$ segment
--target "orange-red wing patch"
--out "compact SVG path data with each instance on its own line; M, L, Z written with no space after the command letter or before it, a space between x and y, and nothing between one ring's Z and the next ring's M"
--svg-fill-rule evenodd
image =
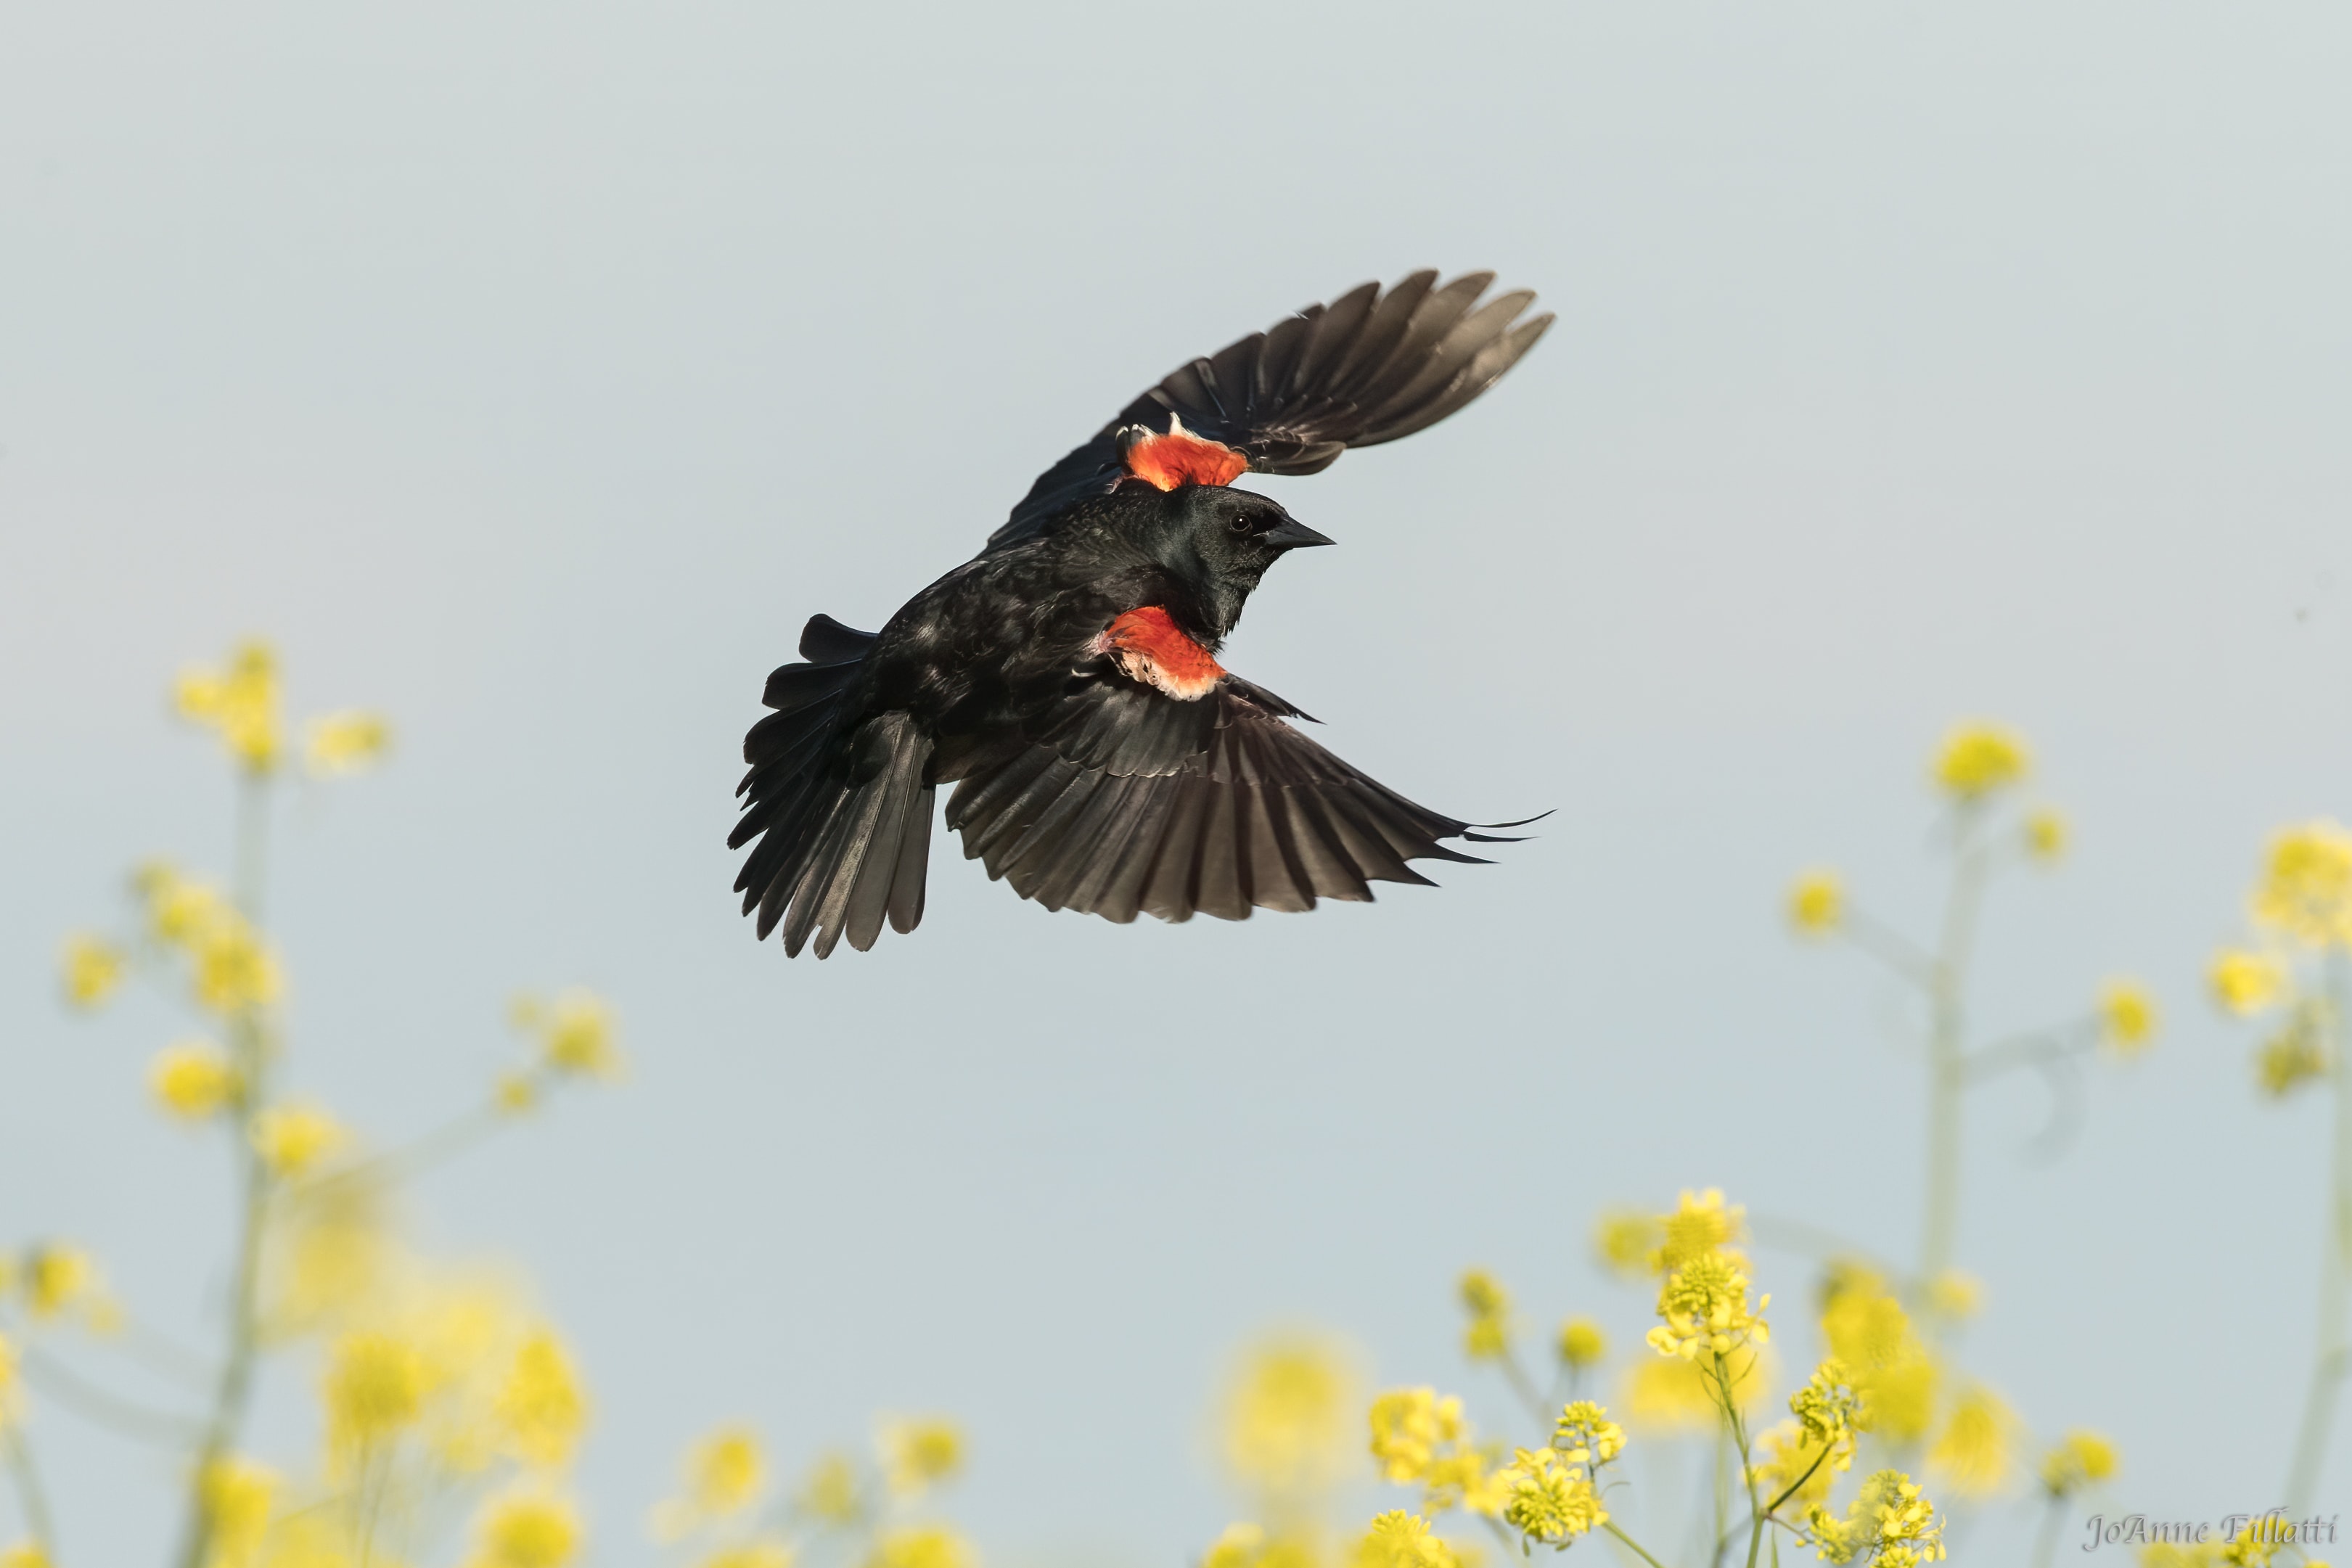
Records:
M1178 418L1171 414L1170 432L1164 434L1144 433L1136 437L1122 455L1129 474L1167 492L1185 484L1226 486L1248 470L1248 457L1236 449L1185 431Z
M1147 606L1119 615L1096 641L1096 651L1108 655L1129 677L1152 685L1173 698L1189 701L1206 695L1227 673L1206 649L1180 629L1163 607Z

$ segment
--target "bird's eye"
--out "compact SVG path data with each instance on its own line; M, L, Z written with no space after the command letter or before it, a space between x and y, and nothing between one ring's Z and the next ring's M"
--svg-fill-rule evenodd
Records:
M1240 515L1234 517L1229 524L1230 531L1238 536L1244 536L1254 532L1255 524L1253 519L1245 515Z

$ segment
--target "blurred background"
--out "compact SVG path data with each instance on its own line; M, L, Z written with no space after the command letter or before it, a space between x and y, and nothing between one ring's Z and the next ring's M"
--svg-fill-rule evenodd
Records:
M379 776L293 802L276 854L301 1084L386 1139L429 1125L511 1054L500 1015L515 988L591 984L619 1009L633 1076L426 1180L415 1208L436 1246L517 1258L580 1351L599 1413L581 1473L604 1562L634 1562L680 1444L722 1416L758 1422L788 1463L891 1408L953 1411L973 1443L957 1511L995 1563L1186 1562L1229 1517L1203 1432L1218 1369L1268 1323L1328 1324L1359 1343L1369 1377L1461 1386L1500 1418L1500 1389L1461 1368L1452 1280L1473 1262L1510 1280L1536 1321L1583 1310L1636 1339L1651 1304L1587 1260L1592 1211L1696 1185L1903 1249L1917 1209L1918 1066L1885 1038L1892 990L1849 955L1791 944L1778 903L1797 867L1829 861L1886 917L1921 927L1935 908L1927 757L1956 717L2014 723L2080 836L2066 865L2000 886L1983 957L1989 1032L2081 1010L2102 975L2137 972L2168 1007L2159 1049L2095 1084L2082 1135L2056 1163L2024 1157L2045 1105L2030 1078L1974 1102L1959 1258L1989 1288L1965 1357L2043 1429L2095 1424L2124 1448L2117 1504L2190 1519L2274 1504L2309 1355L2325 1107L2264 1104L2200 979L2277 823L2349 810L2346 716L2352 21L2323 5L1260 7L470 6L17 7L0 39L0 1239L64 1232L93 1247L134 1309L195 1335L218 1308L228 1199L218 1148L157 1125L141 1076L175 1021L146 1001L81 1026L55 999L58 938L112 912L121 868L149 853L225 870L229 781L206 742L164 717L170 672L250 631L279 643L297 708L382 707L401 747ZM1123 929L1024 904L940 840L922 930L819 965L754 942L728 890L739 737L811 612L868 627L976 548L1039 471L1171 366L1360 281L1428 265L1538 288L1559 326L1494 393L1432 433L1266 488L1341 543L1274 572L1226 662L1322 716L1340 754L1435 808L1488 820L1556 808L1537 839L1367 907ZM42 1439L79 1562L154 1561L170 1531L170 1466L55 1419ZM309 1421L297 1378L266 1389L260 1445ZM1811 1264L1764 1249L1759 1284L1801 1301ZM2319 1502L2352 1503L2352 1442L2339 1442Z

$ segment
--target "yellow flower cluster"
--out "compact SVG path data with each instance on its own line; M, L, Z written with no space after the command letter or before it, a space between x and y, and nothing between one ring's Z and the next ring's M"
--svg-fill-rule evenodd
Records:
M964 1461L964 1437L959 1426L945 1418L930 1416L912 1419L894 1418L882 1423L879 1439L886 1481L894 1496L913 1498L959 1473Z
M1831 1355L1839 1361L1870 1411L1872 1429L1896 1445L1914 1444L1927 1436L1934 1418L1938 1370L1900 1302L1874 1271L1850 1266L1833 1271L1825 1287L1821 1328Z
M1516 1449L1513 1460L1496 1474L1504 1497L1501 1516L1503 1522L1520 1535L1523 1543L1564 1544L1605 1522L1608 1518L1587 1467L1570 1463L1557 1449L1547 1448L1536 1450Z
M1275 1337L1251 1349L1227 1392L1223 1425L1223 1458L1232 1475L1272 1502L1321 1490L1338 1478L1355 1448L1351 1437L1359 1385L1350 1358L1337 1345L1317 1335L1292 1334Z
M1645 1279L1654 1272L1652 1260L1663 1241L1663 1228L1657 1218L1646 1212L1627 1208L1605 1209L1595 1225L1592 1241L1596 1260L1609 1271L1627 1279Z
M1824 936L1837 930L1843 920L1845 897L1843 883L1835 873L1818 868L1801 874L1790 889L1787 900L1787 913L1791 927L1801 936Z
M1934 1508L1907 1476L1890 1469L1870 1476L1843 1521L1817 1505L1808 1514L1808 1530L1821 1560L1838 1564L1862 1563L1875 1568L1917 1568L1918 1564L1945 1560L1941 1522Z
M2045 806L2026 814L2021 825L2026 852L2033 859L2045 864L2053 864L2063 857L2071 839L2071 831L2064 814Z
M2114 1477L2120 1467L2116 1447L2101 1434L2080 1429L2069 1432L2045 1455L2041 1467L2041 1482L2052 1495L2063 1497Z
M1494 1276L1483 1270L1465 1270L1458 1283L1459 1298L1467 1315L1464 1343L1465 1354L1473 1361L1502 1358L1509 1353L1511 1333L1511 1303L1507 1291Z
M275 1003L283 990L283 977L274 953L245 915L210 885L183 877L173 867L160 862L144 865L134 877L134 888L143 903L149 933L157 943L186 959L194 998L204 1009L226 1018L246 1014Z
M243 1076L226 1052L208 1040L191 1040L166 1047L157 1054L150 1067L148 1085L158 1105L170 1116L187 1122L205 1121L235 1107L243 1093Z
M1390 1511L1375 1517L1351 1553L1352 1568L1462 1568L1460 1558L1452 1547L1433 1533L1429 1520L1404 1511Z
M2259 925L2312 946L2352 946L2352 832L2332 821L2320 820L2289 829L2272 839L2262 877L2252 898L2252 914Z
M328 1110L310 1102L295 1102L264 1108L252 1117L247 1134L253 1148L272 1175L283 1180L299 1179L349 1145L352 1134Z
M2010 1481L2017 1467L2016 1449L2021 1423L2008 1406L1989 1389L1972 1385L1961 1391L1952 1402L1941 1429L1927 1453L1928 1468L1952 1493L1971 1500L1998 1494Z
M2209 984L2216 1002L2227 1011L2240 1017L2253 1016L2278 1003L2289 991L2289 976L2285 966L2274 955L2234 947L2217 954L2208 970Z
M1793 1395L1789 1404L1807 1445L1822 1455L1822 1463L1830 1473L1843 1473L1852 1467L1859 1434L1868 1428L1866 1399L1843 1362L1832 1356L1822 1362L1807 1383Z
M1583 1372L1600 1364L1607 1356L1607 1339L1600 1325L1590 1317L1575 1316L1563 1320L1557 1336L1557 1354L1561 1365L1572 1373Z
M967 1541L954 1531L940 1525L898 1526L881 1531L865 1561L865 1568L978 1568L979 1558Z
M347 710L313 718L306 727L306 763L312 775L323 777L346 775L361 771L381 760L389 751L393 738L390 724L382 715L361 710Z
M561 1076L609 1079L618 1076L623 1067L614 1020L609 1005L591 992L574 988L548 1000L528 995L516 998L509 1014L516 1027L535 1040L539 1070Z
M104 938L89 933L75 933L66 939L60 961L60 984L68 1004L79 1009L93 1009L103 1005L120 987L127 969L127 957L121 948Z
M528 1489L489 1500L484 1507L476 1524L475 1551L469 1568L561 1568L573 1560L581 1546L583 1533L578 1517L568 1501Z
M223 668L192 667L181 674L173 688L174 706L181 716L215 731L232 758L250 774L268 774L279 764L282 741L278 658L268 643L250 639L236 645Z
M1720 1359L1749 1344L1761 1345L1769 1340L1769 1325L1761 1314L1769 1304L1769 1293L1749 1305L1748 1282L1740 1256L1730 1251L1709 1251L1690 1259L1667 1275L1661 1286L1657 1310L1662 1324L1651 1330L1646 1341L1661 1354L1692 1360L1703 1353Z
M2263 1092L2273 1099L2283 1098L2303 1086L2326 1075L2332 1065L2329 1034L2330 1010L2325 999L2313 997L2296 1005L2283 1023L2255 1051L2256 1080Z
M2116 1056L2127 1059L2143 1053L2152 1041L2158 1026L2159 1015L2156 1002L2145 987L2126 977L2108 980L2100 990L2097 1013L2102 1045Z
M26 1316L36 1323L74 1318L88 1329L102 1333L111 1331L119 1320L119 1310L107 1290L98 1263L88 1251L69 1242L53 1239L32 1244L16 1257L0 1257L0 1296L17 1295Z
M2023 779L2030 769L2030 756L2024 742L2013 731L1988 723L1969 723L1957 727L1945 738L1933 768L1934 781L1947 793L1963 803L1979 800Z
M1475 1445L1457 1396L1439 1396L1433 1388L1420 1387L1388 1391L1378 1397L1370 1407L1371 1452L1384 1479L1395 1484L1420 1484L1423 1489L1423 1511L1434 1514L1458 1506L1472 1513L1491 1516L1500 1511L1501 1496L1487 1452Z

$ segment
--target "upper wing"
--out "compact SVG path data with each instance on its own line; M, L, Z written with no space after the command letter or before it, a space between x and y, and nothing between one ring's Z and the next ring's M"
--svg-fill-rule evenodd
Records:
M1128 923L1142 911L1175 922L1199 912L1241 920L1255 907L1307 910L1321 897L1369 902L1370 880L1427 883L1405 863L1419 857L1475 862L1438 841L1499 841L1399 796L1315 744L1284 720L1302 714L1268 692L1229 675L1207 696L1186 702L1114 674L1077 682L1024 727L1023 745L964 776L947 806L946 826L962 835L966 853L1024 897Z
M1520 289L1476 303L1495 275L1473 272L1436 287L1436 272L1422 270L1384 292L1366 282L1328 305L1311 305L1279 324L1178 369L1041 476L989 542L993 545L1030 536L1071 502L1112 489L1124 476L1122 432L1134 428L1164 435L1177 418L1189 432L1238 451L1252 472L1308 476L1328 466L1346 449L1395 440L1440 421L1476 398L1518 360L1554 320L1548 312L1519 321L1535 295Z

